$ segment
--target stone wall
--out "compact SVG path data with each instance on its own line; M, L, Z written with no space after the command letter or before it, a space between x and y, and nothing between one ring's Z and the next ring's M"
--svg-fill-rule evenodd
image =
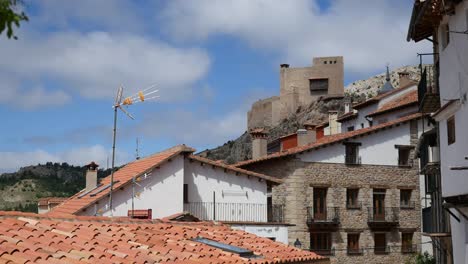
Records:
M285 204L285 218L287 222L295 225L289 228L289 243L293 244L296 239L300 240L305 248L309 248L310 242L310 234L307 222L307 207L312 206L314 186L328 187L326 202L328 207L339 207L340 223L337 231L332 232L332 245L335 249L335 256L331 257L331 263L405 263L410 254L401 254L401 230L414 230L413 244L420 244L420 210L419 177L417 168L374 165L357 165L351 166L333 163L306 163L290 157L282 159L277 159L249 165L243 168L286 179L284 183L273 188L272 195L274 204ZM373 188L386 189L385 207L396 207L399 212L399 226L386 231L388 244L391 248L391 254L378 255L373 252L374 242L373 231L368 226L368 207L372 207L373 195ZM347 234L351 231L360 233L359 247L364 249L363 255L350 255L346 254L347 242ZM346 188L359 188L358 201L362 204L362 208L357 210L346 209ZM415 207L410 209L400 209L400 189L412 189L411 201L415 202Z
M313 65L309 67L295 68L289 68L289 65L283 64L280 69L280 95L257 101L253 104L251 109L248 113L248 130L257 127L270 127L278 125L280 121L295 113L299 106L307 106L320 97L329 97L344 96L344 70L343 57L339 56L337 57L327 57L313 58ZM328 90L311 92L309 80L314 79L328 79Z

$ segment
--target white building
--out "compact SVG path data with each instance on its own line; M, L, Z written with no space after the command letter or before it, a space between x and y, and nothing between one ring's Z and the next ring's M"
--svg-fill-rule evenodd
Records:
M431 113L438 125L436 147L440 148L440 167L437 168L439 175L434 182L441 185L440 211L434 212L434 219L441 218L441 211L447 210L450 215L450 230L440 230L438 235L447 234L449 240L451 235L451 247L445 246L443 251L447 251L445 258L437 259L438 263L468 263L468 186L466 182L468 174L468 142L465 137L468 133L468 110L467 103L468 81L468 0L427 0L425 1L416 1L413 9L413 13L408 34L408 40L420 41L425 40L430 40L433 46L434 70L425 72L427 76L419 86L420 108L422 112Z
M97 178L97 166L93 163L89 164L86 179L86 188L52 210L49 214L56 215L64 214L85 215L96 215L120 217L147 218L162 218L183 212L187 212L202 220L209 220L220 221L261 236L265 236L287 244L287 226L283 222L283 216L282 205L272 205L268 197L271 186L281 183L281 180L261 174L233 167L228 165L192 155L195 150L184 145L175 147L129 163L114 173L114 182L112 194L112 207L110 207L110 175L98 183Z

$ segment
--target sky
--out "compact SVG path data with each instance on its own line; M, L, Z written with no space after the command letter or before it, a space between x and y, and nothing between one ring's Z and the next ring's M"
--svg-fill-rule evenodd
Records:
M0 114L3 118L0 134L0 172L14 171L20 167L49 161L83 165L93 160L106 168L111 154L113 114L112 104L119 85L124 86L124 97L156 83L161 98L156 101L132 105L127 109L136 119L131 120L121 113L118 117L116 164L122 164L135 159L136 139L140 141L139 156L145 156L178 144L185 144L195 148L199 151L217 146L242 134L246 129L246 114L252 103L259 99L279 95L279 64L287 63L294 67L310 66L313 57L328 56L344 56L345 68L345 84L383 72L388 62L392 68L419 63L416 52L431 52L430 43L406 42L406 36L413 0L300 0L290 1L268 0L204 0L192 1L176 0L166 1L82 0L78 1L46 0L38 1L24 0L24 8L30 19L15 32L19 40L7 39L5 35L0 35Z

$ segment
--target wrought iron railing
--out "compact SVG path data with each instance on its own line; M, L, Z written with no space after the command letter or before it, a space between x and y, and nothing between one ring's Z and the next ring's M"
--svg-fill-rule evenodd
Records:
M331 207L323 208L322 210L318 210L314 211L314 207L307 207L307 223L322 222L340 223L339 208L340 207Z
M284 205L270 205L264 204L242 203L223 203L201 202L184 203L184 211L188 212L202 220L207 220L241 222L277 222L279 223L284 222Z
M399 209L401 208L395 207L383 207L379 208L373 207L369 207L368 210L368 222L398 222L399 220Z
M320 248L316 249L312 248L309 250L319 255L324 256L335 256L335 249L334 247L326 249L322 248Z
M420 81L418 85L418 96L419 110L422 111L427 108L426 101L430 101L434 99L438 99L439 98L432 95L437 95L438 97L439 92L436 84L437 82L434 73L434 68L431 66L426 66L422 71L421 77ZM431 107L439 107L441 102L435 102L436 106Z
M410 201L406 202L402 201L400 203L400 208L403 209L414 209L416 206L415 201Z
M418 250L418 245L414 245L416 244L412 245L402 245L401 250L401 252L407 254L412 253L416 253Z
M380 246L382 247L377 246L375 247L374 248L374 253L377 254L388 254L392 251L390 251L390 247L388 246Z
M354 248L347 248L347 254L350 255L361 255L365 252L364 251L363 249L356 248L358 249Z

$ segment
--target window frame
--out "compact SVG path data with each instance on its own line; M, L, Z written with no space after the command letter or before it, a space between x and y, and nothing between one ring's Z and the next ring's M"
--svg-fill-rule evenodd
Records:
M360 238L360 233L348 233L347 236L347 254L352 255L359 255L363 253L360 248L359 242Z
M313 79L309 79L309 90L311 94L312 94L316 92L321 92L328 91L330 83L329 82L329 78L315 78ZM325 86L326 86L326 88L322 88Z
M343 143L345 146L345 164L348 165L357 165L361 164L359 157L359 146L361 146L361 143L355 142L345 142ZM353 156L354 154L354 158Z
M410 189L400 189L400 208L404 208L411 209L415 207L412 204L412 190Z
M386 233L374 233L374 253L377 254L386 254L390 253L387 251L388 244L387 237ZM381 240L377 240L377 236L383 236L383 242L384 240L383 246L379 245L377 245L377 242Z
M412 253L414 252L413 245L414 232L402 232L401 237L401 252L404 253ZM409 236L409 240L404 238L408 236Z
M346 208L349 209L361 209L361 207L359 203L359 188L347 188L346 191ZM354 203L350 203L351 200L354 200ZM351 198L353 199L350 199Z
M188 184L184 183L183 186L183 202L184 204L188 204L189 203L188 194Z

